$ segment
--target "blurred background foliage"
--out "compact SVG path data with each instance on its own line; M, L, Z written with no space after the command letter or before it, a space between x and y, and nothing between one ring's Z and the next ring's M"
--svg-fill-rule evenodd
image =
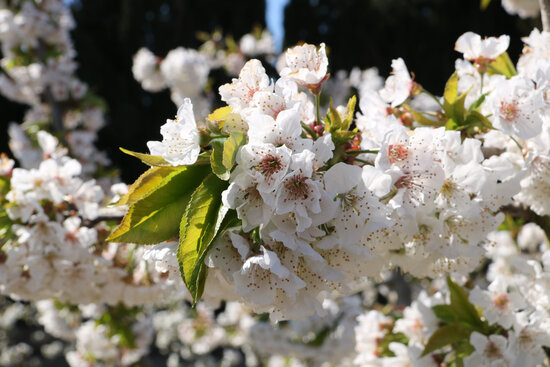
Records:
M165 55L170 49L180 46L197 48L201 43L197 37L197 32L219 30L238 39L257 25L265 27L266 4L262 1L238 0L227 1L213 0L77 0L72 3L77 26L72 35L78 55L79 69L78 74L94 91L105 99L109 107L107 125L100 133L98 147L107 151L114 165L121 168L123 181L132 182L143 169L142 163L124 156L117 148L121 146L136 151L146 151L146 141L160 139L159 127L177 112L167 90L161 93L144 92L131 73L132 58L139 48L145 46L158 55ZM471 31L488 36L507 34L511 36L510 54L514 62L521 51L521 37L528 35L533 27L540 27L540 20L523 20L505 13L498 1L493 1L485 11L480 11L479 0L290 0L285 10L285 30L284 47L292 46L301 41L327 44L331 70L377 67L383 77L388 75L392 58L402 57L421 84L433 93L441 94L444 83L454 69L454 61L459 55L453 50L456 39L464 32ZM1 123L0 136L0 151L6 151L7 134L6 129L9 122L22 120L26 107L0 98Z

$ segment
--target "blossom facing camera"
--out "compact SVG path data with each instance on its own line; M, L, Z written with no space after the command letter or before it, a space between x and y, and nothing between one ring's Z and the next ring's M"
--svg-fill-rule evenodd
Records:
M173 166L184 165L191 165L196 162L200 152L199 133L193 112L193 107L190 99L186 98L178 110L176 120L168 120L161 128L161 133L163 137L163 142L153 141L146 142L152 155L161 156Z
M521 139L527 139L535 137L541 132L543 123L542 116L542 112L545 105L543 95L539 89L535 89L534 83L526 77L516 76L508 80L504 80L497 84L494 91L488 96L487 101L488 109L492 114L490 118L494 127L504 132L518 137Z

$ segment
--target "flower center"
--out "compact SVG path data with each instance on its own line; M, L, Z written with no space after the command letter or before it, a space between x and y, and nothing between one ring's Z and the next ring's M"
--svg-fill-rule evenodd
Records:
M281 170L282 166L281 160L279 157L269 154L262 159L260 163L256 168L263 175L269 177L277 172Z
M495 306L496 307L501 310L507 309L510 301L508 296L506 295L508 294L499 294L494 297L493 298L493 302Z
M249 87L248 90L246 97L247 102L253 101L252 100L255 94L259 89L260 88Z
M309 185L306 183L307 177L299 175L293 177L288 181L286 182L285 187L286 191L288 192L288 196L293 200L299 200L297 199L305 200L309 197Z
M503 101L501 101L500 106L500 112L503 117L506 121L510 122L516 119L518 115L518 111L517 104L516 102L512 102L508 103Z
M470 61L474 61L474 66L479 73L484 73L486 72L488 68L490 63L495 60L480 56L480 57Z
M502 357L502 353L500 349L493 342L489 341L485 348L484 353L485 355L491 359L498 359Z
M403 161L408 158L409 152L406 146L402 144L396 144L394 145L389 145L388 152L389 159L391 164L394 164L395 162L402 161Z
M404 188L409 188L413 186L414 186L413 179L409 173L405 172L405 175L404 175L398 179L395 183L395 187L399 189Z
M448 179L445 179L443 184L440 190L441 193L446 196L452 196L453 192L457 189L455 183Z

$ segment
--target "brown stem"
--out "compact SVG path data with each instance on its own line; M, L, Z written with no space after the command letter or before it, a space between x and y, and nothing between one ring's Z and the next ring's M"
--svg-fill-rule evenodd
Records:
M550 0L539 0L539 3L541 11L541 17L543 26L543 30L547 32L550 32Z

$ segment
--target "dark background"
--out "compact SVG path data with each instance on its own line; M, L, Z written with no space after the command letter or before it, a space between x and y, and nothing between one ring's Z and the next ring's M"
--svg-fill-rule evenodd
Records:
M265 26L265 5L263 1L239 0L226 1L206 0L165 0L161 1L139 0L77 0L72 4L77 26L72 35L78 55L79 77L90 85L91 89L106 100L109 107L106 127L100 132L98 147L107 151L114 165L121 168L123 180L130 183L145 167L135 159L123 155L117 148L121 146L133 150L146 152L146 141L160 139L159 128L177 109L170 99L169 90L159 93L146 93L133 78L131 71L132 57L140 47L145 46L161 57L176 46L197 47L202 43L196 39L197 30L211 32L218 29L237 38L251 31L254 25ZM524 20L507 14L496 0L483 13L479 8L479 0L291 0L285 11L285 47L294 45L301 40L310 43L325 42L329 50L330 68L334 70L376 66L384 77L391 71L391 59L403 57L410 71L415 73L417 81L434 93L441 94L445 82L454 69L454 62L460 55L453 51L455 40L464 32L471 31L488 36L511 35L510 55L515 62L522 48L520 37L527 36L534 26L540 27L540 20ZM20 122L26 107L7 100L0 96L0 151L6 151L6 129L9 121Z

